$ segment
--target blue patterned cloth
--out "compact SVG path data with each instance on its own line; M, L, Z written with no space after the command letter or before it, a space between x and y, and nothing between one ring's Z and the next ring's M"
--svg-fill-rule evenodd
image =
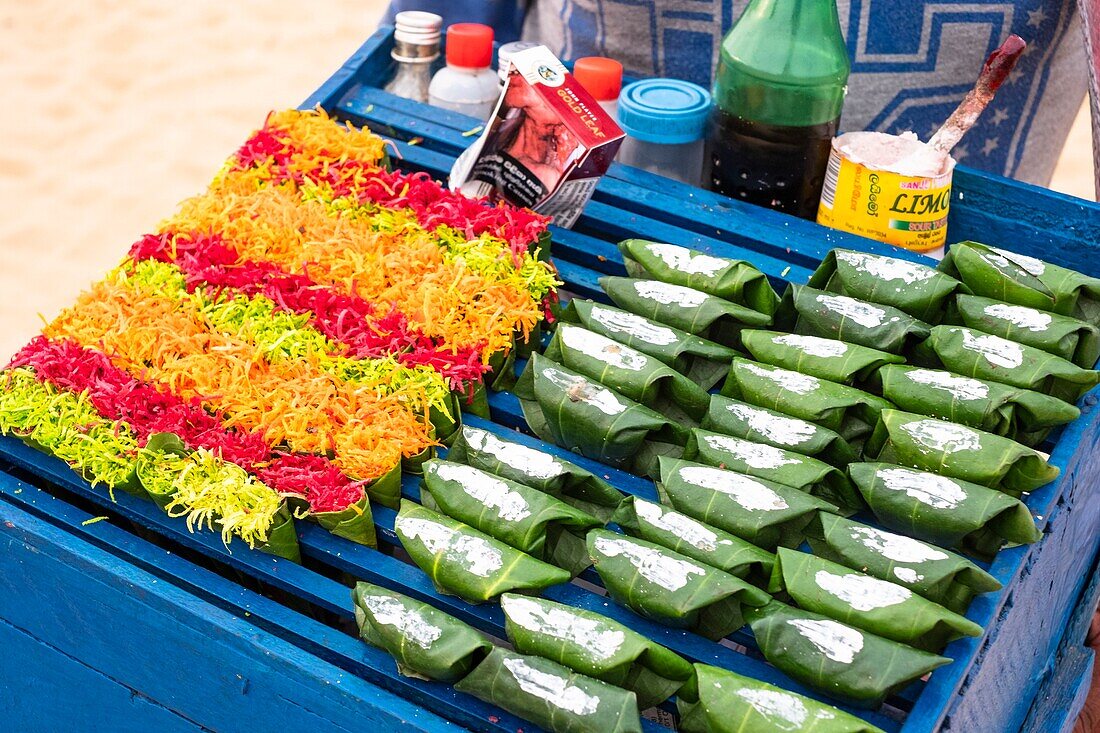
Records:
M910 129L926 140L971 87L985 58L1010 32L1022 36L1030 46L976 127L954 152L964 164L1034 183L1046 185L1087 86L1084 44L1074 0L1019 0L1015 2L938 0L838 0L838 8L853 67L841 123L842 130L870 129L897 133ZM437 9L448 23L469 19L497 26L498 40L512 40L522 28L522 38L542 42L564 59L603 54L622 61L629 76L674 76L710 86L720 41L749 0L404 0L394 0L399 9Z

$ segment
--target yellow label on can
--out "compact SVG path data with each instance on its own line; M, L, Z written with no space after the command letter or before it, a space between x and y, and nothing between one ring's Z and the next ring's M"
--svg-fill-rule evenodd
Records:
M943 247L946 241L947 219L950 202L953 165L949 167L948 172L936 177L908 176L868 167L853 161L834 145L830 157L816 222L834 229L845 231L918 252L926 252Z

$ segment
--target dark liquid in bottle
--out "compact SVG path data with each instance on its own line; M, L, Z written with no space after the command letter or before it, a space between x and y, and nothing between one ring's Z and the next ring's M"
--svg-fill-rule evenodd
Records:
M815 219L831 147L831 141L837 132L839 117L829 122L810 126L782 126L758 123L738 118L716 108L712 115L706 163L708 170L705 177L711 189L736 199L771 208L807 219Z

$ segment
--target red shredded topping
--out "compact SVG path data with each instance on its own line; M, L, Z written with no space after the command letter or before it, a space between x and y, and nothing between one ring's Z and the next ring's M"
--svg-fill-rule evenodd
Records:
M315 282L307 275L286 272L273 263L239 260L237 253L216 234L156 235L149 234L131 246L130 256L135 259L151 259L174 263L184 273L189 291L205 285L217 291L229 289L251 296L264 295L286 311L311 314L313 326L327 337L348 347L348 355L355 358L380 357L393 354L404 364L430 366L444 376L455 389L469 389L480 382L489 367L481 362L479 348L452 349L411 326L404 314L394 309L384 316L376 317L371 302Z
M280 494L304 495L313 512L340 511L363 497L363 482L352 480L324 456L273 451L260 433L223 427L224 414L206 412L198 397L187 400L140 381L113 364L104 353L84 348L71 340L56 341L37 336L13 357L8 368L31 367L39 380L64 390L86 393L96 410L105 418L127 424L143 445L153 433L174 433L191 449L205 448L252 473Z

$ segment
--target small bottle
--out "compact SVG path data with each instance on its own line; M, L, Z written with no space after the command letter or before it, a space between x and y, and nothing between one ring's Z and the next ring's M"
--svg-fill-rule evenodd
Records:
M572 73L577 82L582 86L599 102L601 106L613 119L617 119L618 99L622 88L623 70L622 64L613 59L604 57L584 57L576 60Z
M433 13L418 11L402 11L395 16L394 48L390 54L397 64L393 79L385 86L385 92L427 104L432 64L439 56L442 22L441 16Z
M837 133L850 65L840 26L835 0L752 0L721 44L714 91L715 110L710 127L707 184L710 188L728 196L810 219L816 216L833 138Z
M446 37L446 67L437 72L431 81L429 89L429 102L434 106L465 114L481 120L487 120L501 93L498 75L491 70L493 31L489 26L473 23L458 23L448 27Z
M703 87L682 80L657 78L633 82L623 89L618 102L618 122L627 135L616 158L620 163L640 168L697 186L701 178L704 150L704 140L711 103L711 96Z
M498 76L502 87L506 84L512 56L520 52L539 45L538 43L527 41L514 41L502 45L498 48L497 55Z

